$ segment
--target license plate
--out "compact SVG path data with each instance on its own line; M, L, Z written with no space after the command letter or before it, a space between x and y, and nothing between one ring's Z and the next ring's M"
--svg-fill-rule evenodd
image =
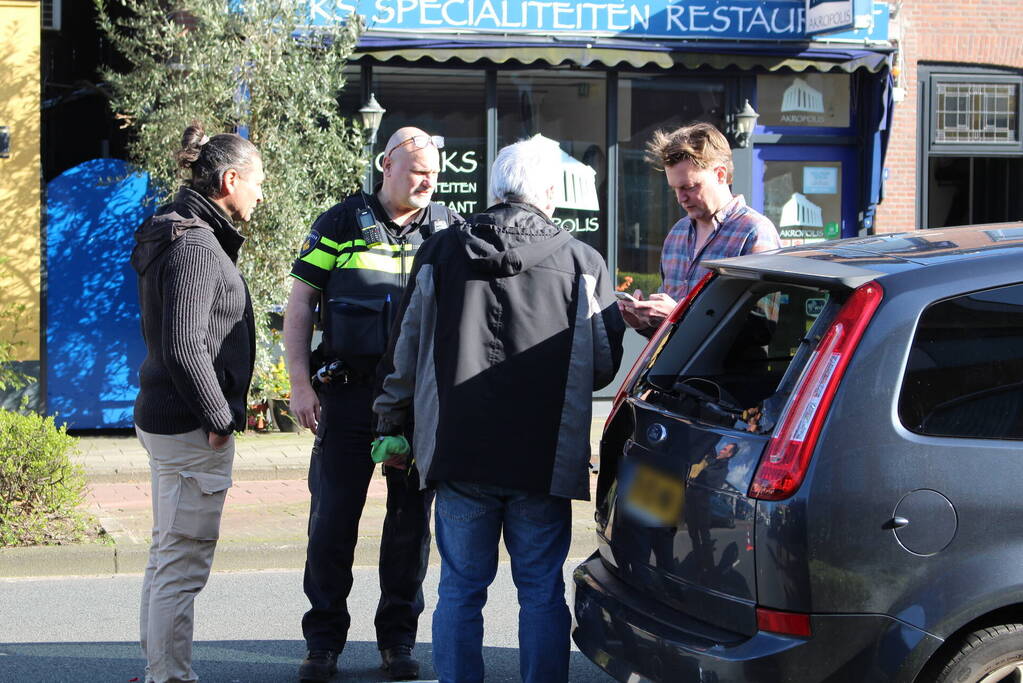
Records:
M623 509L646 526L673 527L678 525L681 518L684 498L684 486L682 480L643 463L635 463L629 468L631 472L623 492Z

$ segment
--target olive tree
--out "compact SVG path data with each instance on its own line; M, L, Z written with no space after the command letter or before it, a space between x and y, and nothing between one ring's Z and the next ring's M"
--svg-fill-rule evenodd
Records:
M248 137L261 151L268 180L264 186L265 202L242 229L247 238L238 264L249 284L255 310L264 314L280 309L287 296L289 266L312 221L322 211L359 187L365 162L359 124L340 115L338 97L345 85L344 69L361 28L356 14L346 24L309 28L310 0L170 0L94 0L100 28L124 63L105 66L101 77L108 83L113 114L129 131L129 160L148 172L166 199L182 181L172 159L184 127L194 118L202 121L208 134L236 131ZM267 372L274 339L267 323L258 326L257 371Z

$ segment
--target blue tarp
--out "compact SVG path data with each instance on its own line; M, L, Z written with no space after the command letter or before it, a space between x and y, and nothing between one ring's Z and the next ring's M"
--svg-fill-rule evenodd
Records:
M145 354L139 323L136 277L129 263L135 228L155 210L148 175L137 173L125 161L97 158L64 172L47 185L46 262L46 404L48 412L54 413L72 429L123 428L132 426L132 405L138 390L137 370Z

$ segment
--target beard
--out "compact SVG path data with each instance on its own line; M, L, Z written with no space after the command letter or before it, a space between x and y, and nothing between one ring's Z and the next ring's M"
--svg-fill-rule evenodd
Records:
M432 193L416 193L408 196L408 204L413 207L420 209L427 207L430 203L432 198Z

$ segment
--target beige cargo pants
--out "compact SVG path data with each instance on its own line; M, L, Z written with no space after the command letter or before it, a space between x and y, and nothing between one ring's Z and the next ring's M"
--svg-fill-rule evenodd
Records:
M224 449L216 451L210 447L206 432L200 429L176 435L151 434L136 428L138 438L149 455L151 469L153 521L151 548L143 582L140 615L141 648L147 661L146 680L156 683L185 683L199 680L192 669L193 605L195 596L204 587L209 575L220 526L221 516L227 491L232 484L231 475L235 446L233 435Z

